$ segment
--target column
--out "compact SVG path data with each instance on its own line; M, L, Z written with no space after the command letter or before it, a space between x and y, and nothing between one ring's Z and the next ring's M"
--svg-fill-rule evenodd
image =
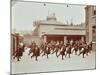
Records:
M82 36L81 39L82 42L86 41L84 40L84 36Z
M46 41L47 43L47 36L45 36L43 38L45 43Z
M64 43L67 43L67 36L64 36Z

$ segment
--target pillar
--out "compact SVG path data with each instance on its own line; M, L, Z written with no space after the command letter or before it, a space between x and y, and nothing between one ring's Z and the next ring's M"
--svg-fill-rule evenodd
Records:
M45 36L43 38L45 43L46 41L47 43L47 36Z
M82 42L86 41L84 40L84 36L82 36L81 39Z
M67 43L67 36L64 36L64 43Z

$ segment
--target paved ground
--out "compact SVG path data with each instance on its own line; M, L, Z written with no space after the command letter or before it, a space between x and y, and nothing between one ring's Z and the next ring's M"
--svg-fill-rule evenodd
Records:
M85 57L87 58L82 58L82 56L78 56L73 54L72 56L71 54L71 58L66 57L63 61L61 58L61 55L58 59L55 55L55 54L49 56L49 59L46 58L46 56L42 57L39 57L37 62L36 60L35 62L35 58L33 58L31 59L29 55L28 57L28 50L24 52L24 56L22 57L21 61L17 62L16 60L13 60L12 65L12 72L13 74L20 73L28 73L33 72L31 73L40 72L55 71L70 70L75 70L90 69L94 69L95 67L95 52L93 52L88 56Z

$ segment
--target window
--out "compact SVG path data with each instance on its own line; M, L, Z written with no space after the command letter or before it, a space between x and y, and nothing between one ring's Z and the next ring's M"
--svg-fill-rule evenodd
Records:
M96 10L94 10L93 13L93 15L96 15Z

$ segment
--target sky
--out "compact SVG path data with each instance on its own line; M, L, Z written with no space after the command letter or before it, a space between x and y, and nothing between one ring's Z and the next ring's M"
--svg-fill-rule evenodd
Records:
M71 23L71 20L74 24L78 24L86 22L85 21L85 6L81 5L69 5L69 6L68 8L66 4L59 4L55 3L57 4L51 3L46 3L46 6L44 6L44 3L35 2L31 2L23 1L25 2L20 1L22 2L16 1L18 2L13 3L12 8L12 30L21 31L32 31L34 29L33 24L34 21L39 20L46 20L46 17L51 14L54 13L55 13L55 15L57 19L57 21L59 21L63 23L67 23L68 20L68 23Z

